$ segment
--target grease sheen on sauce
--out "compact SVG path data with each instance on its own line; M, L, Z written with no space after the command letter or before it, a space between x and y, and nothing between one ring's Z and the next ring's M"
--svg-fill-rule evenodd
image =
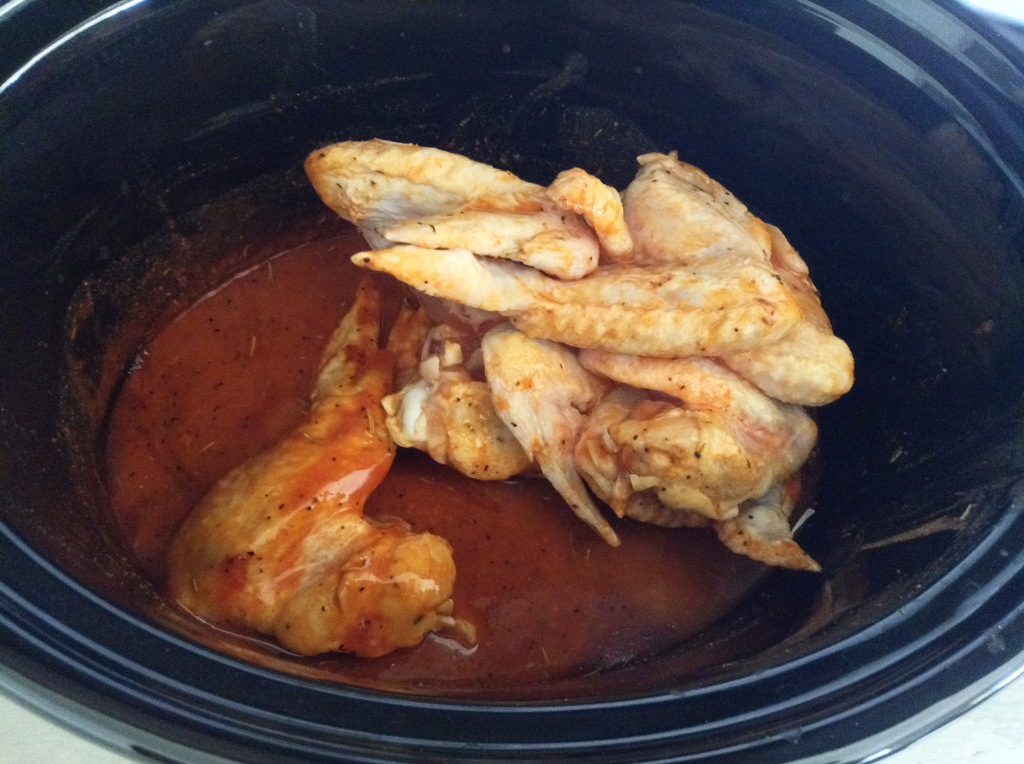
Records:
M369 686L431 692L491 690L498 695L607 669L658 653L710 624L736 604L761 576L762 567L725 550L709 531L668 530L612 519L623 546L612 549L578 519L545 481L529 477L497 482L473 481L415 451L401 451L389 475L368 502L366 514L375 517L397 516L450 541L458 571L454 595L457 614L475 622L480 642L472 651L442 637L431 636L419 646L372 660L336 655L303 659L311 674ZM239 463L272 445L296 425L305 411L323 346L347 308L361 273L347 256L365 247L355 232L293 248L239 275L198 301L155 337L135 365L112 412L107 443L107 481L117 518L143 569L159 584L164 574L164 554L177 527L214 481ZM401 286L381 277L391 315L405 296ZM273 657L276 648L266 643L255 651Z

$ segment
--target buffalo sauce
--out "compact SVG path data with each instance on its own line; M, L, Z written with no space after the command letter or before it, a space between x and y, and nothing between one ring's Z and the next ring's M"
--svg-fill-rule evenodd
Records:
M450 542L456 565L455 614L476 626L477 642L471 647L439 632L417 646L370 660L335 654L304 659L301 673L376 687L432 692L488 691L512 696L557 679L597 673L662 652L718 619L743 598L760 578L765 568L726 550L708 530L661 528L610 518L623 545L612 549L574 515L558 494L542 479L525 477L489 482L470 479L416 451L403 450L365 507L367 517L400 518L417 531L433 532ZM111 414L106 449L107 482L115 515L142 568L158 583L164 578L167 548L185 517L220 476L288 435L306 413L322 350L350 303L362 273L348 258L366 246L356 232L338 235L290 249L242 273L202 298L153 338L133 366ZM386 303L385 327L407 293L397 282L379 276ZM269 663L275 647L263 644Z

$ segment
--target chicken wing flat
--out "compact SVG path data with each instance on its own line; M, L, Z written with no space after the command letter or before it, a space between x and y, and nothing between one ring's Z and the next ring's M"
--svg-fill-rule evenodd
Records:
M704 354L721 356L724 363L759 386L765 393L786 402L818 406L834 401L851 388L853 381L853 358L847 345L834 335L805 263L777 227L764 224L723 187L698 169L679 160L672 154L647 154L637 158L641 166L637 176L623 194L624 214L635 240L634 263L689 263L726 252L743 252L771 267L798 303L803 317L780 339L742 350Z
M305 163L305 172L323 202L340 216L358 226L371 246L382 248L390 243L381 233L381 229L407 219L456 211L474 199L483 207L538 209L536 198L542 187L521 180L513 174L464 157L437 149L375 139L336 143L311 153Z
M588 276L573 280L560 280L518 263L478 258L466 249L437 250L407 245L355 254L352 259L355 264L391 275L427 294L504 315L526 334L574 346L656 357L717 354L747 349L778 340L800 319L799 305L771 269L743 255L727 254L685 266L602 266Z
M449 545L430 533L412 533L403 523L377 524L362 517L363 502L388 471L395 452L386 431L380 400L392 383L393 355L378 349L380 296L370 282L363 281L352 306L328 344L314 390L310 412L296 430L277 445L237 467L215 485L182 525L170 548L168 585L173 598L202 619L231 627L250 629L276 638L282 646L301 655L340 650L370 657L419 643L428 632L451 624L451 592L456 574Z
M607 257L621 257L633 248L617 192L581 169L575 168L560 174L549 188L506 195L496 194L470 199L457 211L408 219L379 230L387 241L396 244L410 244L432 249L466 249L476 255L514 260L561 279L576 279L591 273L598 265L603 251Z
M577 516L593 528L611 545L618 546L620 540L594 503L576 468L573 453L577 438L585 419L584 413L594 405L606 389L606 384L580 366L572 350L553 342L533 339L509 326L492 329L484 338L482 345L486 375L495 409L528 456L537 463L546 478L566 501Z
M384 228L381 233L389 242L410 244L433 249L465 249L479 255L515 260L559 278L578 278L592 272L598 265L600 254L599 242L593 230L577 214L557 209L547 201L538 212L529 214L471 209L464 209L454 213L414 218Z
M342 217L356 224L373 247L382 248L394 243L413 244L429 248L466 249L480 255L517 260L559 278L578 278L597 267L602 244L617 252L630 245L617 192L578 168L562 174L550 189L522 181L512 174L441 150L377 140L334 144L311 154L306 160L306 172L322 200Z

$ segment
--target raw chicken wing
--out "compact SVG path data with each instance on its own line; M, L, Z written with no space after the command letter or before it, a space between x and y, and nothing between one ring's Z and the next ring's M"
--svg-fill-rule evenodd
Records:
M173 598L202 619L236 628L251 629L276 638L282 646L301 655L340 650L372 657L419 643L430 630L456 625L450 614L455 569L448 543L428 533L412 533L403 523L377 524L362 517L363 502L388 471L394 455L379 400L390 388L393 370L392 354L377 349L381 298L371 283L363 282L352 307L329 342L312 397L311 411L297 429L278 445L240 465L219 481L189 516L171 545L168 585Z
M468 200L458 211L406 220L384 228L380 233L391 243L410 244L431 249L465 249L477 255L515 260L562 279L575 279L585 276L597 267L602 249L612 259L625 257L632 249L632 242L624 220L622 206L617 192L581 169L575 168L560 174L548 189L537 189L530 195L520 193L504 196L496 194Z
M435 250L406 244L386 249L358 253L351 258L355 264L389 274L427 294L504 315L526 334L579 347L659 357L713 355L755 347L780 339L800 318L799 305L770 268L744 255L726 254L684 266L603 266L584 278L562 281L518 263L478 258L465 249Z
M617 547L619 539L593 502L576 468L573 454L576 441L587 412L607 389L603 382L580 366L573 351L554 342L532 339L508 325L489 331L482 344L486 374L495 409L531 459L536 461L544 475L566 501L575 514L596 530L610 544Z
M405 374L406 384L398 392L384 397L382 402L387 414L386 425L396 444L425 451L438 463L449 465L470 477L489 480L502 480L530 469L532 461L494 410L489 387L483 379L483 367L477 351L471 359L465 359L463 348L479 344L479 339L441 324L423 333L416 351L418 357L421 347L425 357L415 365L415 374ZM389 337L389 349L398 349L399 367L410 365L406 359L410 335L419 335L427 313L421 309L413 314L400 316Z
M774 401L734 373L709 358L665 360L583 351L579 361L588 369L631 387L620 387L594 410L577 447L577 464L599 496L609 502L616 513L627 514L631 495L653 489L662 503L675 510L695 512L716 521L736 516L740 502L763 495L774 484L799 469L812 451L817 432L814 422L800 407ZM659 391L661 396L637 388Z
M601 244L615 253L631 247L617 192L578 168L561 174L550 189L522 181L514 175L457 155L433 149L378 140L334 144L311 154L306 160L306 172L323 201L342 217L356 224L372 247L383 248L397 242L437 249L465 249L480 255L517 260L560 278L577 278L591 272L598 264Z
M621 386L599 404L588 419L576 447L576 465L597 496L607 502L618 515L640 518L633 504L637 494L650 494L639 502L655 497L670 510L700 514L712 520L724 519L735 515L740 502L766 489L771 481L762 460L754 458L713 413L689 410L668 401L652 399L646 392ZM644 515L653 511L648 505ZM655 522L661 526L674 523Z
M727 190L696 167L678 160L676 152L668 154L648 153L637 158L641 169L622 195L625 219L634 240L633 262L640 264L685 264L730 253L739 253L769 268L771 243L767 227Z
M805 263L778 228L765 225L728 191L695 167L679 161L674 154L646 154L638 158L642 168L623 195L624 215L635 240L634 262L684 264L726 253L744 252L775 272L800 306L802 317L782 338L737 351L701 353L721 356L722 362L759 386L765 393L786 402L817 406L832 402L850 389L853 382L853 359L847 345L834 335Z
M488 197L498 197L493 206L506 207L518 198L530 204L542 187L521 180L513 174L464 157L437 149L374 139L367 141L352 141L333 144L311 153L305 163L305 171L322 201L340 216L358 226L371 246L382 248L390 244L379 232L385 227L407 219L456 211L472 199L478 199L481 206L486 206Z
M406 220L383 229L382 234L389 242L410 244L433 249L465 249L479 255L516 260L539 270L560 278L579 278L597 268L600 251L598 240L593 230L577 214L558 209L547 199L540 210L531 214L465 209L450 214L429 216Z

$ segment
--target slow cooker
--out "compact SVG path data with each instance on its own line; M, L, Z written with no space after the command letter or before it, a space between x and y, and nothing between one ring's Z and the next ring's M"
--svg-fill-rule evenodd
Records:
M7 691L114 745L160 761L220 762L551 761L852 762L902 746L960 712L1024 666L1024 267L1024 34L944 0L705 0L547 2L234 0L128 0L114 5L17 0L0 7L0 675ZM620 188L630 180L638 153L673 150L726 185L758 215L782 228L808 262L834 325L858 359L855 389L820 413L815 509L800 541L824 566L821 576L775 571L743 604L705 631L633 670L644 680L627 692L570 691L549 699L479 700L361 688L322 680L293 661L253 663L212 649L181 623L127 551L111 521L103 486L100 444L110 406L139 348L181 299L194 297L246 264L241 260L157 245L202 222L210 206L241 192L256 200L261 215L219 219L215 235L236 242L260 226L280 227L318 201L296 172L308 152L330 141L375 137L439 146L546 183L552 169L578 165ZM724 646L727 658L695 671L686 659Z

